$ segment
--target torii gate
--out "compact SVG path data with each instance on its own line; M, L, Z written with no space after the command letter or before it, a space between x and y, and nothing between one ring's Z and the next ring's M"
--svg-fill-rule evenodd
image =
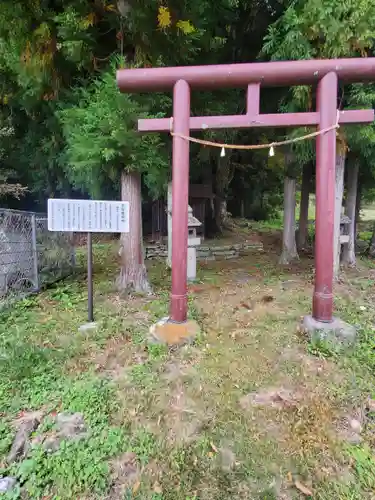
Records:
M316 200L315 281L312 309L313 320L322 326L333 321L333 245L336 144L336 131L333 127L337 122L341 124L369 123L374 120L374 110L355 110L337 111L338 80L348 83L375 80L375 58L355 58L351 59L290 61L261 63L134 69L122 69L117 71L117 83L122 92L168 91L173 89L173 133L188 136L193 131L227 128L272 127L318 126L318 130L333 128L316 137ZM173 135L172 185L172 284L170 308L170 322L185 323L187 318L187 285L186 272L187 266L189 155L189 142L178 135ZM316 112L259 114L260 86L287 86L314 84L318 85ZM247 106L245 115L190 117L190 90L205 89L238 88L247 86ZM171 118L156 119L139 119L138 132L171 132Z

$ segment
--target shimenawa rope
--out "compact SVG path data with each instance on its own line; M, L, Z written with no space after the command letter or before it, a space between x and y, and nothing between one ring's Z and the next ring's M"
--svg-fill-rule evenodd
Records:
M211 147L217 147L222 149L221 156L225 156L225 149L253 150L264 149L270 149L270 156L274 155L273 148L280 146L294 143L313 138L326 133L332 130L340 128L339 121L340 110L337 110L337 116L335 125L301 136L292 139L288 139L281 141L273 142L266 144L241 145L233 144L220 143L196 138L179 133L173 131L173 118L171 118L171 128L170 132L171 136L178 137L188 141Z

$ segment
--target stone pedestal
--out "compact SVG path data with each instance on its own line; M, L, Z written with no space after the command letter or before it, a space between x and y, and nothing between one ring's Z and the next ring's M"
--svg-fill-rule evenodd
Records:
M321 322L316 320L311 316L305 316L302 325L303 330L308 334L311 340L326 340L330 342L348 345L355 343L357 333L356 328L343 321L338 318L333 318L333 321L329 323Z
M196 248L194 247L190 247L189 245L188 249L187 262L187 277L188 281L192 282L196 280L197 265Z
M88 322L90 323L86 323L80 326L79 329L80 332L84 332L96 329L98 327L98 323L96 322Z
M201 222L196 219L193 215L192 208L188 205L188 239L187 243L188 247L187 258L187 279L190 281L196 281L196 271L197 267L196 262L196 255L197 257L196 247L200 245L201 240L196 234L196 228L201 226ZM172 268L172 184L171 181L168 185L167 214L168 218L168 254L166 263L168 267Z

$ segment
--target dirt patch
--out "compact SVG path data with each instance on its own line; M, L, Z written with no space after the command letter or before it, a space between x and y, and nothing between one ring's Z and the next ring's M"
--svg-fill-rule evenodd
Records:
M130 334L124 333L122 335L108 339L102 347L98 347L96 351L94 350L88 355L84 355L79 358L74 358L67 366L68 371L74 373L87 371L88 367L94 367L95 371L99 373L105 373L111 376L111 378L116 379L123 377L129 366L142 363L147 359L147 351L135 349Z
M229 472L234 469L237 463L236 460L236 456L233 451L229 448L225 447L223 447L219 449L219 457L221 469L225 472Z
M220 288L218 285L214 285L209 283L204 283L200 284L196 284L192 285L192 284L188 286L188 292L194 294L200 294L205 292L209 292L212 290L220 290Z
M315 456L317 470L324 465L327 461L332 462L333 460L332 452L335 448L337 440L334 425L338 410L333 397L328 391L319 390L319 386L314 390L310 390L305 393L303 401L298 407L289 412L286 418L281 414L284 427L285 446L291 455L304 457L308 460L310 456Z
M270 388L256 392L250 393L244 396L240 400L240 406L245 410L255 406L275 408L275 409L282 410L295 407L302 401L302 392L288 388L280 387L278 388Z
M249 287L236 285L236 286L212 289L201 294L197 306L200 310L202 314L204 322L204 326L209 329L213 329L218 332L225 331L229 333L239 328L246 328L253 324L259 319L269 314L276 315L279 309L278 303L272 289L266 288L262 290L258 287L251 289Z
M189 375L190 376L194 370L194 366L198 363L198 359L194 359L190 360L183 361L175 360L171 360L167 362L164 366L164 370L162 376L166 381L168 383L175 382L184 378Z
M367 422L367 418L365 406L363 406L352 410L348 410L337 419L335 426L337 431L337 435L339 439L350 444L357 444L361 443L363 439L363 435Z
M112 294L108 296L104 304L117 312L124 312L125 318L124 317L125 323L129 322L133 327L136 322L146 322L150 320L150 315L147 309L153 298L141 296L131 295L124 297L119 294Z
M13 420L12 425L18 430L20 426L29 422L36 422L40 423L45 415L46 411L47 410L43 409L42 410L27 412L24 411L20 412L16 419Z
M325 377L332 375L337 369L336 365L332 361L307 354L302 346L286 347L281 353L279 361L281 363L289 363L298 364L301 368L302 371L308 375L324 376Z
M199 406L190 398L186 394L182 386L180 386L170 399L165 410L163 418L163 426L166 433L166 437L169 443L186 443L191 442L198 438L200 432L207 423L209 418Z
M276 246L276 248L281 248L282 235L282 231L268 230L269 231L264 230L266 231L260 231L258 232L258 236L262 243L265 250L270 250L274 251Z
M17 461L23 460L28 454L30 447L30 441L32 433L37 429L43 417L43 412L25 412L12 424L16 427L17 431L7 458L7 462L9 465Z
M111 491L106 500L117 500L124 497L127 490L132 487L138 482L141 475L141 469L135 453L127 452L118 457L110 463L112 484Z
M98 353L92 360L92 363L95 367L96 371L109 371L113 373L121 371L131 362L133 352L130 347L131 339L129 335L125 335L120 338L113 338L108 340L102 352Z

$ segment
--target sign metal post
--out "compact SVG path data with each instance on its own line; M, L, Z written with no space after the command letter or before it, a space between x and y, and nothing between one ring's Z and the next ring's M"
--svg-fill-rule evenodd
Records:
M87 232L87 271L88 293L88 325L83 325L83 329L92 327L94 325L93 300L93 267L92 232L105 233L125 233L129 232L129 202L86 200L58 199L48 199L48 231L77 232Z
M87 265L88 295L88 319L89 323L94 322L93 303L93 265L92 242L92 233L88 231L87 236Z

